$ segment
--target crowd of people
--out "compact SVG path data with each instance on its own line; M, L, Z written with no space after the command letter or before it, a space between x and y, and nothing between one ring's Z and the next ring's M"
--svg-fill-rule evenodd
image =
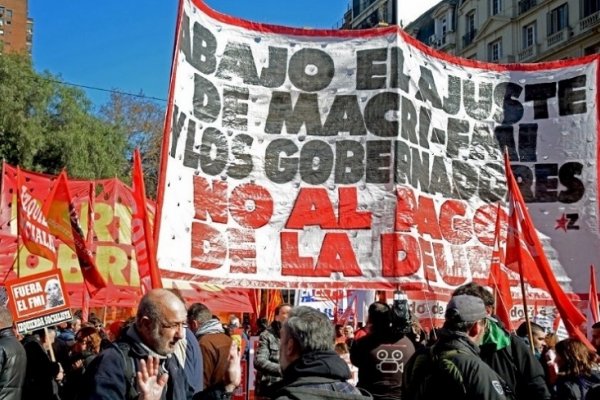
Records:
M557 341L556 336L535 323L521 326L512 334L493 316L494 298L484 287L471 283L457 288L447 306L443 327L426 334L415 321L398 323L393 307L383 302L370 304L366 326L334 325L324 313L310 307L281 304L275 311L275 318L270 324L263 322L254 358L256 400L368 399L391 400L465 399L588 400L600 399L600 373L597 354L580 341L572 338ZM205 304L198 303L187 305L175 290L156 289L147 293L140 301L135 318L128 321L115 321L105 328L97 318L82 322L80 316L67 323L33 332L20 339L16 334L11 314L6 308L0 308L0 399L19 400L94 400L98 399L179 400L200 400L231 399L242 380L241 359L250 360L249 334L235 315L224 325ZM600 324L594 324L591 342L600 349Z

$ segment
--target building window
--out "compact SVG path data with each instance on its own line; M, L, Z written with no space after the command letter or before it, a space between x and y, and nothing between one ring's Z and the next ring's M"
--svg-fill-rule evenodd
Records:
M501 59L502 55L502 43L501 39L499 39L489 44L488 45L488 60L492 62L497 62Z
M472 10L467 13L465 18L466 32L470 32L475 30L475 10Z
M522 30L523 41L522 46L523 49L526 49L534 45L536 40L536 23L534 22L530 24L523 27Z
M586 17L596 13L600 11L600 0L582 0L583 6L583 16L581 17Z
M502 1L500 0L490 0L490 15L492 16L496 15L500 13L502 9Z
M548 34L550 35L560 31L564 29L568 26L568 4L566 3L552 10L548 15Z
M13 14L13 11L10 9L6 9L6 16L8 19L12 18Z
M471 10L466 14L465 19L465 34L463 37L463 46L465 47L470 45L473 41L476 33L475 24L475 10Z

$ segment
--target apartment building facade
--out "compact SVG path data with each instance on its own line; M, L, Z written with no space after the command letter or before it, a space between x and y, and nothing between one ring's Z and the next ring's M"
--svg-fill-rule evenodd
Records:
M497 63L526 63L565 59L600 53L600 0L442 0L406 27L406 31L417 39L438 50L462 57ZM397 0L351 0L342 23L342 29L362 29L388 25L397 23L397 7L407 3Z
M565 59L600 53L600 0L443 0L404 28L408 33L432 47L461 57L496 63L526 63Z
M344 29L364 29L382 26L397 24L396 16L397 16L396 8L398 4L398 0L351 0L348 9L345 13L341 28Z
M9 53L13 52L22 53L31 53L31 49L33 33L33 21L28 16L28 0L0 0L0 53Z

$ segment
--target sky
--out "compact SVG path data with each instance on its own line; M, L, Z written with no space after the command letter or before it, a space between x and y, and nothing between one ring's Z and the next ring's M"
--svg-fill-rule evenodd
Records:
M32 51L34 67L38 72L47 71L72 84L144 95L159 99L167 98L177 10L177 0L51 0L29 0L29 13L34 22L33 47ZM338 27L351 0L205 0L212 8L221 12L253 21L300 27L329 28ZM410 7L400 7L401 19L407 24L438 1L436 0L421 0L414 2L407 0L398 0ZM109 96L107 92L85 89L87 95L97 108L106 102Z

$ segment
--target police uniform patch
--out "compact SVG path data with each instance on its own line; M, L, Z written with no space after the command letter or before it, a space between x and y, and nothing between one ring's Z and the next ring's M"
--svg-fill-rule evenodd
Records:
M500 382L496 380L493 380L492 383L492 385L496 391L499 395L504 395L504 391L502 386Z

